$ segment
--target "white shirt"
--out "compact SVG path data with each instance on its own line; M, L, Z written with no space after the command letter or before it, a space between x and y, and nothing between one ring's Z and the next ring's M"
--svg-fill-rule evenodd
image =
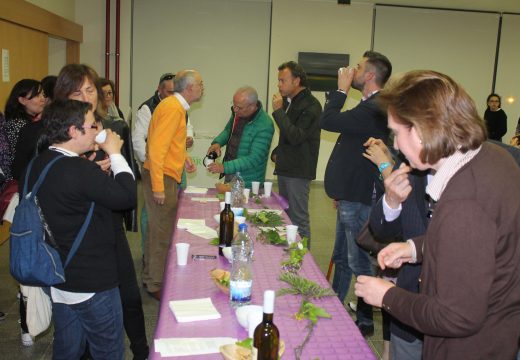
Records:
M143 164L146 159L146 143L148 134L148 130L152 116L152 114L148 105L143 105L136 113L136 122L134 126L134 130L132 134L132 142L135 154L139 162ZM194 130L189 118L188 116L187 131L187 137L194 137ZM187 110L189 109L189 105L181 95L179 94L180 97L177 97L185 109ZM186 109L185 104L187 107Z

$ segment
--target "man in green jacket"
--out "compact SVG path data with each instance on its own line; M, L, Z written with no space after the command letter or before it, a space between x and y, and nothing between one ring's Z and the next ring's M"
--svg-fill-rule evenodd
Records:
M215 151L219 157L221 153L221 147L226 146L226 152L222 163L215 162L207 166L210 173L218 173L225 177L225 181L229 182L236 172L240 172L246 187L251 187L251 181L263 182L265 178L265 173L269 151L274 131L274 126L269 116L262 108L262 104L258 99L258 95L255 89L249 86L245 86L238 89L233 96L232 114L225 128L213 141L207 152Z

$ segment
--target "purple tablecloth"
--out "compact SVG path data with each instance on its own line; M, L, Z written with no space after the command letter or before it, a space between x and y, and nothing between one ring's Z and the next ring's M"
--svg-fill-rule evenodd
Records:
M217 268L230 270L230 265L226 259L217 256L217 260L191 260L191 254L219 255L217 247L209 245L209 241L191 234L184 230L176 229L169 252L165 273L159 317L153 339L180 337L231 337L242 339L247 338L247 331L240 326L230 305L228 296L216 288L209 275L210 270ZM377 359L342 305L335 296L312 302L327 310L332 317L331 319L320 319L310 340L305 347L301 359ZM263 290L270 289L277 290L287 285L277 279L281 270L280 263L284 254L282 248L255 242L255 253L252 303L262 305ZM301 300L299 296L287 295L276 299L275 306L274 321L280 331L280 337L287 344L283 359L294 359L294 347L302 343L306 334L307 321L297 321L293 315L298 311ZM213 303L221 315L221 319L178 324L169 308L168 301L190 299L211 297ZM218 227L212 216L220 212L218 202L201 203L191 200L192 194L181 193L179 200L178 218L205 218L207 226ZM330 286L309 252L304 259L300 275L325 287ZM188 265L184 266L176 266L175 242L190 242ZM274 209L281 209L275 197L261 200L264 205ZM219 354L186 357L182 358L197 359L223 359ZM159 352L155 352L152 344L151 359L162 359ZM249 226L249 233L255 240L257 231L254 226ZM252 208L260 207L250 201L246 207ZM210 191L206 197L214 197L215 193ZM284 211L285 222L290 223ZM200 198L204 195L193 195Z

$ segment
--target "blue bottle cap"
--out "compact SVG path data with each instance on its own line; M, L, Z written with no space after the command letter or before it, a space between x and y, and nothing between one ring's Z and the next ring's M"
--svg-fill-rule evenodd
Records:
M240 231L244 230L242 231L247 231L247 224L243 223L242 223L240 224L239 225L238 230Z

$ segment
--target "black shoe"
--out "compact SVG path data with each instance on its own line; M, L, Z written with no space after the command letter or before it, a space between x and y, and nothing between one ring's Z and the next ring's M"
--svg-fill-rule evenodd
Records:
M374 333L374 326L372 325L359 324L357 320L354 322L360 331L363 337L368 337L373 335Z
M0 321L5 319L6 317L5 313L4 312L0 312Z

